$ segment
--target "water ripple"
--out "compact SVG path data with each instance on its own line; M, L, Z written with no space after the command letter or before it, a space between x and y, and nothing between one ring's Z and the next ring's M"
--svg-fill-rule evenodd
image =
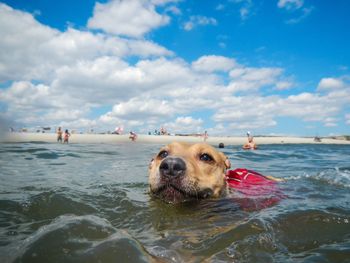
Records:
M233 167L245 167L286 180L278 185L285 198L268 207L259 207L260 197L247 198L234 191L224 198L189 202L178 205L170 205L148 195L148 163L161 146L150 144L83 144L26 143L22 144L0 144L0 262L200 262L347 262L350 257L350 168L348 164L350 146L324 145L263 145L258 151L244 151L235 146L222 149L232 162ZM241 204L251 204L248 208Z

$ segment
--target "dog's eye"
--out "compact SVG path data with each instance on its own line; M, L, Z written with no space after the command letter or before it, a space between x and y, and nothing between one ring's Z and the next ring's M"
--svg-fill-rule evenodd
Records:
M168 152L164 150L165 151L161 151L158 155L158 157L162 158L163 159L167 157L169 153Z
M200 155L200 160L205 162L209 162L213 161L213 159L211 155L205 153Z

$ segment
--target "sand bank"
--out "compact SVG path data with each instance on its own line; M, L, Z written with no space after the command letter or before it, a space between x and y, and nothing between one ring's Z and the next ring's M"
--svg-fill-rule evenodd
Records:
M305 137L255 137L254 140L258 145L267 144L345 144L350 145L350 141L342 140L339 139L323 138L321 142L315 142L313 138ZM124 135L106 134L72 134L69 140L70 143L113 143L128 142L132 143L129 138L128 134ZM56 143L56 134L50 133L19 133L16 132L4 134L0 139L1 142L47 142ZM147 143L166 144L174 141L178 141L192 143L203 142L203 138L194 136L167 136L145 135L138 135L137 142ZM246 141L246 137L217 137L209 136L206 142L213 145L217 145L222 142L226 145L243 145Z

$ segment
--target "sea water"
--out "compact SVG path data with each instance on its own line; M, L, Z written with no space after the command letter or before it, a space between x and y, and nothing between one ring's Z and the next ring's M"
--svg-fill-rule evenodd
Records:
M236 146L229 146L221 150L230 158L233 167L243 167L284 179L280 186L285 198L275 205L262 209L244 209L228 198L191 202L179 205L172 205L153 198L148 193L148 164L161 145L128 142L117 144L76 144L28 143L0 144L0 262L159 262L201 262L205 260L212 262L350 262L350 146L338 145L262 145L257 151L245 151Z

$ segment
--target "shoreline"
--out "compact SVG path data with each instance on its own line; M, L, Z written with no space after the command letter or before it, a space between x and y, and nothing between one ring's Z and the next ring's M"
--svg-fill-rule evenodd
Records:
M197 136L191 136L151 135L138 135L137 140L133 142L129 138L129 134L120 135L110 134L72 134L69 139L69 143L115 143L128 142L132 143L138 142L143 143L166 144L176 141L191 143L195 143L204 142L203 137ZM326 138L322 138L320 142L315 142L313 137L298 137L276 136L267 136L265 137L253 137L257 145L270 144L333 144L350 145L350 141L338 139ZM5 143L36 142L40 142L57 143L57 138L55 133L24 133L14 132L12 133L6 133L1 136L0 142ZM226 145L243 145L247 139L245 136L221 137L217 136L210 136L205 142L212 145L217 145L222 142Z

